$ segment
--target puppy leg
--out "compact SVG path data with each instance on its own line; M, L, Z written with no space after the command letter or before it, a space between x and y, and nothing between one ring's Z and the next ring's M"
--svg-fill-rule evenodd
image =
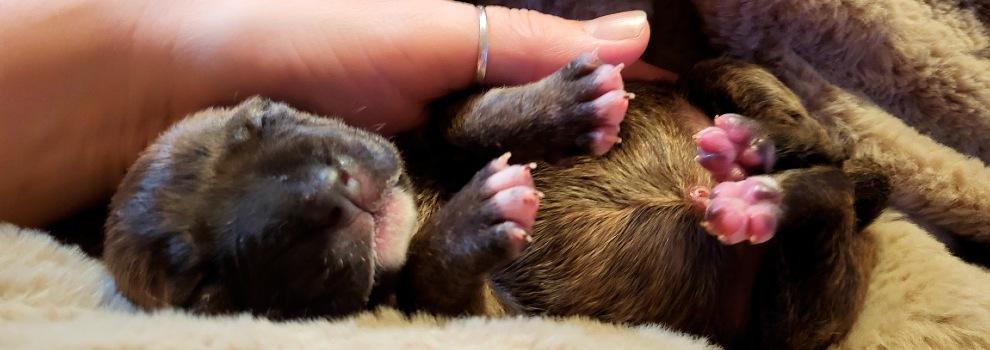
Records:
M439 127L442 138L455 147L477 157L487 159L506 151L512 152L515 160L524 161L544 160L554 162L575 156L591 154L598 155L606 153L618 140L619 126L625 115L630 95L625 91L620 72L622 67L602 63L594 52L579 57L557 72L538 82L515 87L496 88L479 95L455 97L440 104L445 109L438 114L447 116Z
M530 165L509 165L507 154L490 163L476 174L472 180L457 193L436 213L424 225L411 242L407 264L403 273L403 287L400 292L400 303L407 311L424 311L448 315L471 314L485 314L490 312L486 284L488 273L518 257L523 249L531 240L529 234L534 222L541 194L534 189Z
M688 99L711 115L718 115L713 126L695 135L700 162L720 184L713 189L711 199L699 194L695 200L706 207L705 227L708 232L721 238L723 243L762 243L761 255L748 262L759 265L752 293L754 319L747 339L743 343L761 348L822 348L842 338L851 326L862 303L867 278L873 262L868 236L859 234L859 228L876 214L883 193L868 201L856 202L856 196L874 178L848 175L839 167L848 159L853 144L838 142L832 132L807 114L797 97L767 71L736 61L722 59L700 63L683 80ZM857 221L857 213L866 216Z
M729 113L740 113L758 123L763 136L773 141L778 156L774 168L781 170L821 164L838 165L849 157L852 142L836 142L842 135L832 135L841 131L837 126L827 129L818 121L810 116L801 103L799 98L770 73L754 65L724 58L701 62L682 78L682 89L690 102L713 116ZM752 137L755 142L761 139ZM767 169L750 169L756 171Z
M771 175L753 176L741 181L722 182L711 192L703 226L726 245L747 241L751 244L760 244L762 253L752 295L755 321L749 338L743 342L760 344L765 348L820 348L839 340L847 332L860 308L873 258L868 236L859 234L853 205L856 183L838 168L819 166L810 168L789 170ZM744 300L749 299L747 287L723 296Z
M753 330L758 334L762 348L800 348L813 349L824 348L843 338L854 322L862 304L874 258L870 237L859 232L853 206L856 181L835 167L814 167L785 171L772 176L779 184L782 191L781 214L777 238L768 243L764 269L754 292L759 328Z

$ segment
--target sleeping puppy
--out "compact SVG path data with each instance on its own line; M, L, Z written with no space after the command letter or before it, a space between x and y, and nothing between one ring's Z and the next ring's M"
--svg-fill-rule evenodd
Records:
M124 295L145 309L174 306L205 313L246 312L277 318L340 316L385 303L407 310L450 315L515 313L588 316L617 323L660 323L735 347L821 348L844 337L861 305L872 258L868 237L858 232L878 214L886 197L885 179L848 162L850 144L839 142L804 110L795 96L765 70L726 58L700 63L675 86L625 85L617 68L587 53L546 79L526 85L460 93L437 104L424 128L395 138L398 148L379 136L256 97L230 109L210 109L180 122L140 156L114 197L107 226L105 261Z
M274 318L345 315L379 303L392 292L397 271L404 265L410 238L418 226L414 192L404 172L402 159L394 145L380 136L345 125L338 120L316 117L256 96L231 109L211 109L185 119L159 138L134 164L113 199L108 220L104 257L122 292L135 303L146 308L177 306L205 313L249 311ZM463 189L462 200L451 203L449 211L452 218L429 223L446 230L473 231L478 224L493 227L488 236L468 237L458 243L466 249L487 249L467 255L488 255L492 262L518 253L527 239L538 201L529 174L509 165L504 156L479 172L477 179Z

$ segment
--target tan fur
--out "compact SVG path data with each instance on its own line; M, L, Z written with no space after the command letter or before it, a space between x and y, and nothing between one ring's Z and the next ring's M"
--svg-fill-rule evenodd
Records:
M543 167L535 171L536 186L546 192L533 233L534 243L514 265L505 281L518 298L540 300L553 310L531 310L538 312L592 314L610 321L641 323L666 315L674 325L698 329L709 325L683 324L696 318L672 310L695 310L702 314L714 314L716 306L706 302L716 289L715 285L702 285L717 278L720 264L716 262L696 264L683 253L693 245L661 241L666 240L684 241L710 238L694 223L700 221L702 213L693 209L684 190L698 185L711 186L710 176L699 166L683 169L695 155L690 138L670 135L690 135L687 123L666 120L673 97L666 93L640 93L637 103L655 108L631 108L624 127L640 133L624 139L623 145L608 154L605 161L585 161L566 168ZM684 281L692 290L668 288L673 281ZM542 286L530 291L541 295L528 295L524 292L534 285ZM672 143L662 148L655 140L667 140ZM656 266L643 265L642 261L657 261ZM664 220L684 220L676 223L661 224ZM557 261L553 266L534 265Z
M837 349L990 349L990 296L986 293L990 285L990 274L985 270L964 263L948 254L944 246L914 224L899 218L896 213L888 213L866 231L876 239L879 258L866 297L865 306L852 330Z

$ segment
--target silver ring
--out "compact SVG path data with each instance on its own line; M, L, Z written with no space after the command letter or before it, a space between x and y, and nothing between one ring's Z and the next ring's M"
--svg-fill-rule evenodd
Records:
M484 6L478 4L477 8L479 12L479 54L476 69L476 75L475 79L477 83L482 83L486 75L488 59L488 24L486 11Z

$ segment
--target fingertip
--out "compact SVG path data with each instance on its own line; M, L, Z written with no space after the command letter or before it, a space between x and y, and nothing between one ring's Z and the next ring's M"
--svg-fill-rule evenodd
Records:
M587 21L574 21L530 10L512 9L490 5L486 9L489 26L489 59L485 83L496 84L521 84L538 80L556 71L581 54L596 50L603 63L633 65L644 52L649 40L649 26L645 21L645 14L641 11L631 11L610 15ZM665 80L671 78L670 72L645 67L642 72L633 74L641 78Z

